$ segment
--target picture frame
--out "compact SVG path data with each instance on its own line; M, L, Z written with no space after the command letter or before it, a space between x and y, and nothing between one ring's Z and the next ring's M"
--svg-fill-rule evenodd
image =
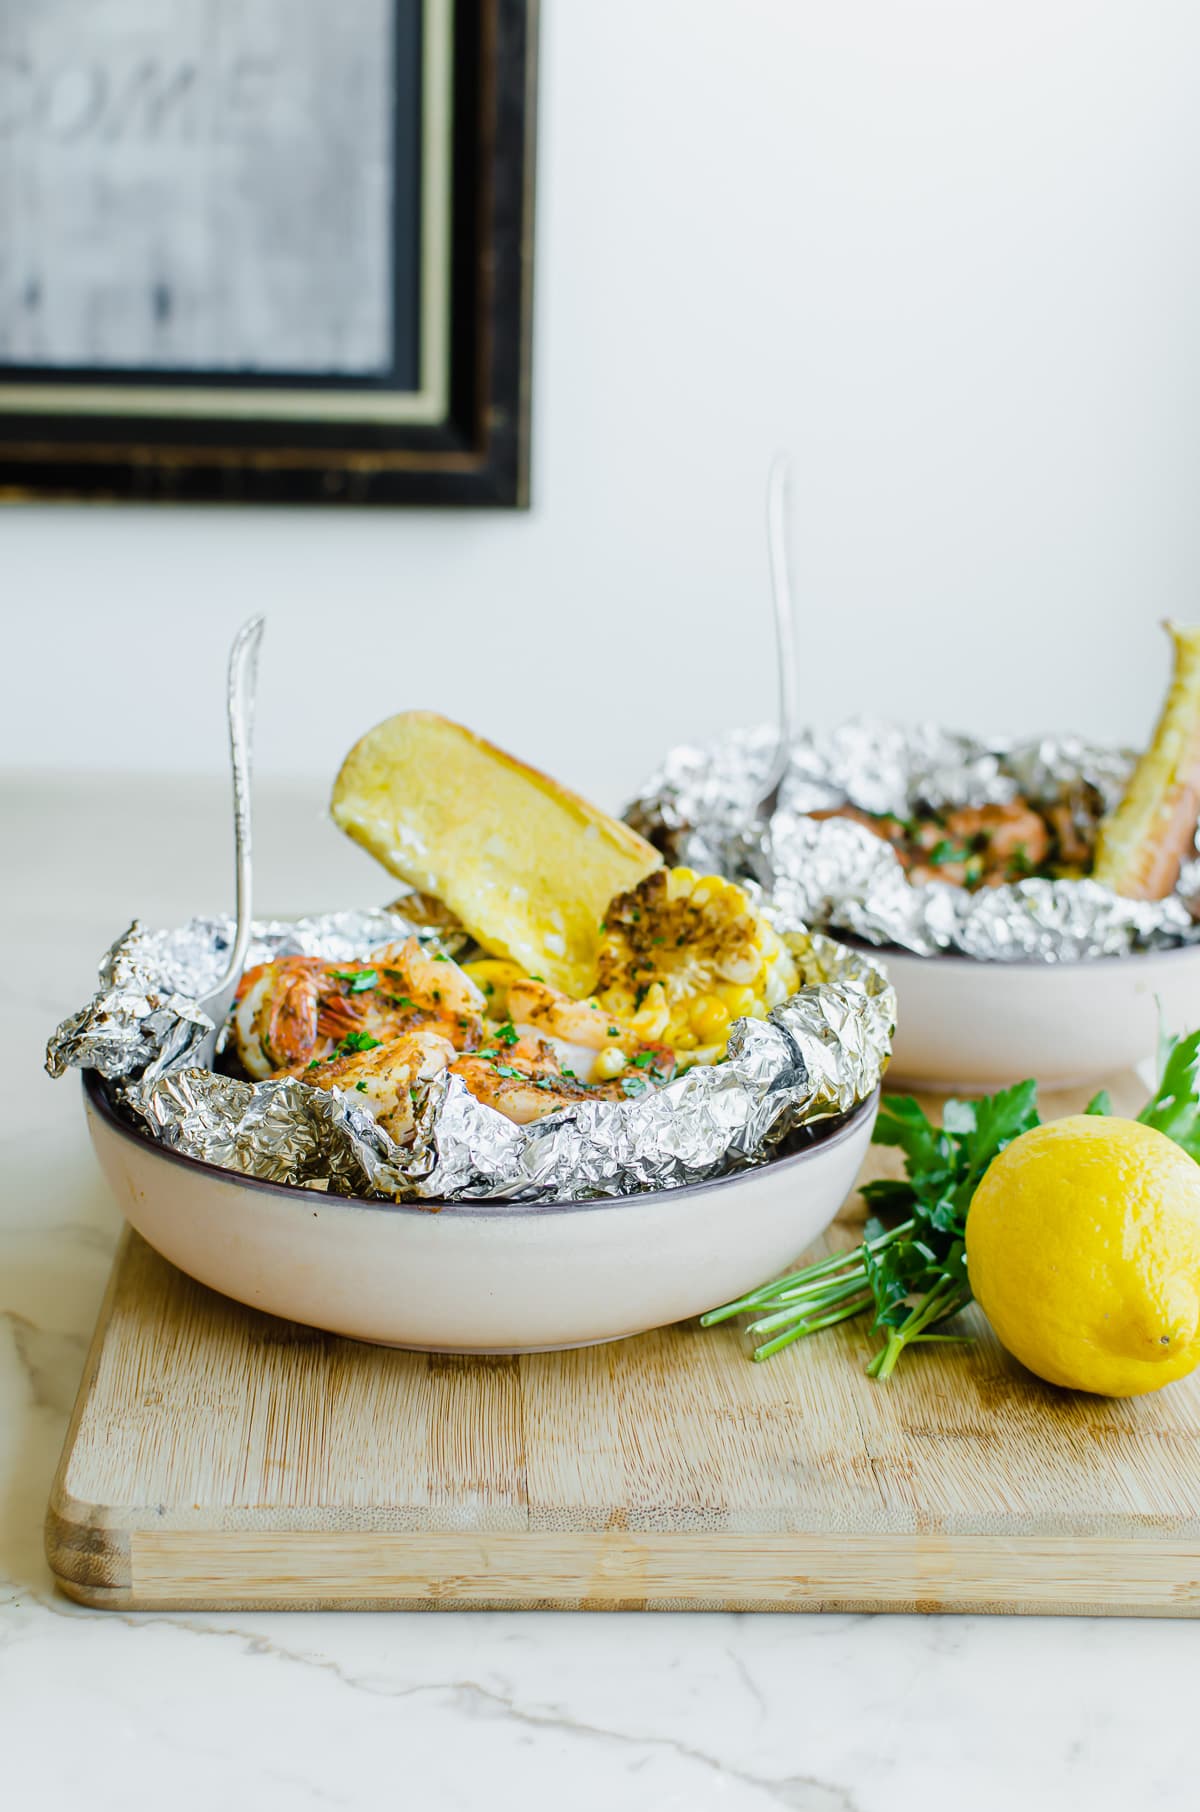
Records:
M132 0L68 0L45 16L59 20L59 39L44 31L35 0L0 0L0 223L8 221L9 258L0 262L0 499L525 507L529 502L531 333L538 0L303 0L249 1L204 37L205 0L177 10L193 38L171 39L172 0L163 0L151 38ZM63 49L75 6L87 12Z

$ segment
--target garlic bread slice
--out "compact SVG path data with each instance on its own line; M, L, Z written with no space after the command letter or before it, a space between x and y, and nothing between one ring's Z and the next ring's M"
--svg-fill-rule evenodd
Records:
M335 783L331 805L333 820L398 878L442 901L487 951L515 962L567 993L582 997L594 987L601 921L609 901L662 865L659 853L633 831L547 777L451 721L431 713L416 711L394 716L367 733L348 754Z

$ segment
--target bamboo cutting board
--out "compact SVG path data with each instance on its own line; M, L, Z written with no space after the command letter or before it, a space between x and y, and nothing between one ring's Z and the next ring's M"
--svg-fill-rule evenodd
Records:
M1043 1387L1000 1351L976 1310L968 1312L977 1343L914 1354L886 1387L862 1373L874 1342L861 1322L826 1332L761 1365L748 1364L737 1329L685 1326L578 1352L486 1359L421 1355L364 1346L247 1310L190 1281L128 1232L114 1267L52 1497L46 1532L50 1561L66 1592L87 1604L132 1608L576 1608L926 1610L1197 1615L1200 1611L1200 1376L1138 1401L1107 1402ZM1113 1086L1118 1105L1137 1105L1145 1092L1132 1076ZM871 1174L896 1173L895 1153L874 1152ZM862 1203L850 1202L838 1238L852 1239ZM1044 1102L1046 1117L1081 1105L1061 1097Z

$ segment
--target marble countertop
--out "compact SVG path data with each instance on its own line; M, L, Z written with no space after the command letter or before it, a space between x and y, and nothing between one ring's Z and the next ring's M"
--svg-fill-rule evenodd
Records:
M3 784L3 1117L4 1187L0 1197L0 1789L14 1807L197 1811L219 1804L265 1812L328 1807L599 1811L912 1812L940 1801L991 1812L1087 1805L1090 1812L1183 1811L1196 1805L1191 1734L1200 1631L1192 1622L744 1615L386 1614L123 1615L81 1609L55 1593L40 1546L44 1506L120 1223L91 1157L74 1078L52 1084L40 1068L47 1032L91 992L97 958L134 915L158 923L229 905L232 889L224 785L100 775L35 780L8 774ZM259 908L267 913L386 899L380 871L323 823L320 788L261 784L257 796Z

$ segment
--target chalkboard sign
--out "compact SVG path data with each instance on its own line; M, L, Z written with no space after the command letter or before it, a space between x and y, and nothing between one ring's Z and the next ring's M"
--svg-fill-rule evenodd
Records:
M154 0L0 0L0 494L309 502L521 504L527 501L535 22L531 0Z

